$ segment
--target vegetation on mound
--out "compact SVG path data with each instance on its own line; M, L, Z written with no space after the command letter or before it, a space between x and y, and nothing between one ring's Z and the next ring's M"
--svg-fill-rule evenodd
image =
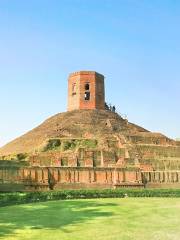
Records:
M92 149L92 148L96 148L98 144L98 141L94 139L49 139L47 143L43 148L43 152L50 151L55 150L53 151L59 150L63 152L63 151L74 150L81 148Z
M5 156L3 156L2 155L1 160L8 160L21 161L26 160L28 158L28 154L26 153L21 153L17 154L13 154Z
M43 150L44 152L57 149L61 146L61 142L60 139L49 139L46 145L45 146L44 148L43 146Z

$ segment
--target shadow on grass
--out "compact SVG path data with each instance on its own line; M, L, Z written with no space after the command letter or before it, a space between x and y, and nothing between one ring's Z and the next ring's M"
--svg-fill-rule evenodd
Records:
M101 217L109 217L113 215L112 211L110 210L112 206L116 206L116 204L108 203L98 203L95 201L85 200L87 201L81 201L76 200L72 201L60 201L41 203L37 203L25 205L21 205L8 207L4 207L0 208L0 239L3 239L4 237L9 235L14 236L16 235L16 230L21 230L30 229L34 230L41 229L52 229L50 230L61 229L62 231L69 232L66 228L67 226L79 223L82 223L86 221ZM106 211L102 210L106 208Z

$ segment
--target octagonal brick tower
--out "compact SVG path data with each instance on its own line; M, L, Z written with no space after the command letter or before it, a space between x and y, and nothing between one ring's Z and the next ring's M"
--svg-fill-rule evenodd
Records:
M89 109L105 109L105 93L104 80L104 76L94 71L81 71L70 74L68 81L68 111L76 110Z

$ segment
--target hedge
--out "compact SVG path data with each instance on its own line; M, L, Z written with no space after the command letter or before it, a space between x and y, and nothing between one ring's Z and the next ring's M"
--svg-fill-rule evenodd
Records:
M56 200L80 199L84 199L107 198L114 198L137 197L161 197L172 198L172 197L176 198L180 197L180 189L107 189L103 190L62 190L58 191L38 192L16 193L1 193L0 196L0 207L17 204L40 202Z

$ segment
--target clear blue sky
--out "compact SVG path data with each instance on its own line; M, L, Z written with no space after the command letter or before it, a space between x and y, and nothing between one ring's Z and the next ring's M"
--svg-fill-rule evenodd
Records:
M115 104L120 112L127 115L129 120L155 132L161 132L172 138L180 137L180 0L63 0L33 0L29 1L19 0L1 0L0 5L0 88L1 92L0 111L0 146L5 143L33 128L50 116L58 112L66 111L67 95L67 77L70 72L81 70L96 70L106 76L106 101Z

